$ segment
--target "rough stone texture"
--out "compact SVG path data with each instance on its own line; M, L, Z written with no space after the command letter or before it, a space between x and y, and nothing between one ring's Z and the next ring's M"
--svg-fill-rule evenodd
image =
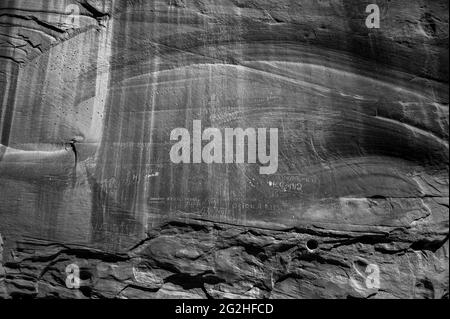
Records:
M168 0L160 1L82 0L78 1L8 0L0 4L0 298L98 298L448 298L449 275L448 114L448 1L256 0ZM171 129L192 126L193 119L201 119L205 127L279 127L280 136L279 171L274 175L258 175L259 165L174 165L169 159ZM367 29L365 7L374 2L381 7L381 29ZM82 284L79 290L66 287L66 266L78 265ZM380 271L380 288L368 285L368 265L375 265Z

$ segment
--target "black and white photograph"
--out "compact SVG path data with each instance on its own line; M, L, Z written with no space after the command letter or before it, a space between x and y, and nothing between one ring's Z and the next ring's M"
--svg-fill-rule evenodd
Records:
M449 0L0 0L0 305L17 300L89 300L134 299L162 306L160 315L147 318L211 318L229 315L239 318L271 318L285 306L301 307L302 300L385 299L449 299Z

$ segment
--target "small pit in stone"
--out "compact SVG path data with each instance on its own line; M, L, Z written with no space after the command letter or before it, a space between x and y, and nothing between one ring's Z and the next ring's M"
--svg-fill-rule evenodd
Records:
M312 251L317 249L319 246L319 245L318 241L314 240L315 239L311 239L307 241L306 245L307 249Z
M87 269L81 269L79 274L80 280L84 281L88 281L92 279L92 275L90 271Z

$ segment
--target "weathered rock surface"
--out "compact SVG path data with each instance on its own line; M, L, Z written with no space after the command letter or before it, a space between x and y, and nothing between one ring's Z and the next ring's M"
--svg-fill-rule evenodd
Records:
M448 1L372 1L381 7L381 28L369 30L365 25L367 1L205 0L82 0L78 1L10 0L0 2L0 298L52 297L81 298L448 298L449 275L448 114ZM170 162L170 132L177 127L192 129L192 120L202 120L204 127L279 128L279 166L275 175L260 175L258 164L174 164ZM73 264L80 269L81 288L73 290L67 268Z

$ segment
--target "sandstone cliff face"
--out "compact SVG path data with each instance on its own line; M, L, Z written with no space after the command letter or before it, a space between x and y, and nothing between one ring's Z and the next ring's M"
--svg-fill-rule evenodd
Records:
M79 0L9 0L0 2L0 298L46 297L83 298L448 298L449 273L448 229L449 225L448 162L448 1L248 0ZM204 127L279 128L279 160L277 174L260 176L258 164L174 164L169 161L170 133L176 127L192 129L193 120L201 120ZM374 2L382 9L380 29L367 29L365 8ZM80 271L81 286L73 287L73 266Z

